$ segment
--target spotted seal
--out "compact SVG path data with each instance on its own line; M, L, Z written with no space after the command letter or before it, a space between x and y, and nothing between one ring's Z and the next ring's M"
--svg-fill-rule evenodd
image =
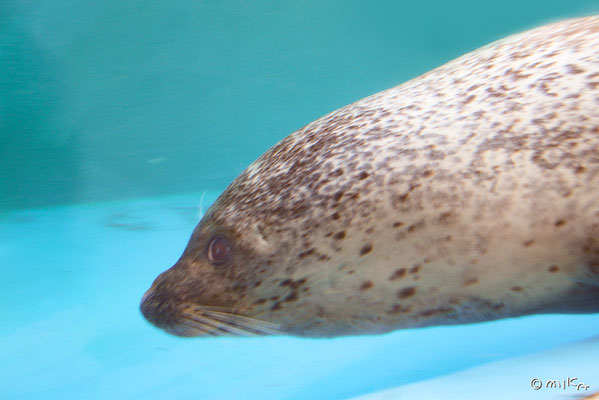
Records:
M281 334L316 337L381 333L403 328L469 323L537 313L591 313L599 310L599 16L562 21L509 37L463 56L420 77L337 110L291 134L261 156L230 184L196 227L183 254L174 266L158 276L143 298L140 311L153 324L178 336Z

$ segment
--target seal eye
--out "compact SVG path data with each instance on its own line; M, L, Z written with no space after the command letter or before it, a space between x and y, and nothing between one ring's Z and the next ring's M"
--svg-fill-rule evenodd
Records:
M211 263L215 265L219 265L225 263L229 258L231 254L231 246L229 242L225 237L221 236L217 236L212 238L208 246L208 258Z

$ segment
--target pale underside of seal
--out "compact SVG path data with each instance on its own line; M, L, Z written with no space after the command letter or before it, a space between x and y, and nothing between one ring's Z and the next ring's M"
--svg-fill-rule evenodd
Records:
M225 190L196 228L183 255L173 267L159 276L144 296L140 309L149 322L179 336L282 334L316 337L381 333L399 329L445 324L462 324L537 313L593 313L599 309L599 16L563 21L506 38L453 61L407 83L369 97L331 113L288 136L253 163Z

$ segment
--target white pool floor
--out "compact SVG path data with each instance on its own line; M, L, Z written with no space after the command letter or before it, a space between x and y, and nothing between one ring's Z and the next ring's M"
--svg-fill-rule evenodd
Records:
M286 337L244 338L182 339L170 336L150 326L138 311L140 298L156 276L177 261L199 216L200 194L20 211L0 215L0 262L3 286L0 293L0 399L286 399L335 400L370 394L370 399L432 399L501 398L520 399L573 398L581 394L571 387L560 392L531 389L530 379L557 380L575 377L589 386L588 392L599 389L599 340L571 344L599 334L599 315L537 316L464 326L399 331L388 335L312 340ZM204 208L216 199L216 193L204 193ZM485 386L495 397L475 397Z

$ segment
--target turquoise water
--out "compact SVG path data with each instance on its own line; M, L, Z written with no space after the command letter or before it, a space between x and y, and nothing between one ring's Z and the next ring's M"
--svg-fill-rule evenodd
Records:
M229 339L180 339L169 336L145 323L137 308L142 295L156 276L177 260L202 212L243 168L274 143L299 127L339 107L409 79L481 45L535 25L563 18L599 13L598 1L511 1L345 2L153 1L60 2L59 1L0 1L0 265L3 285L0 296L0 399L341 399L437 377L468 368L557 347L598 334L599 316L538 316L473 325L400 331L387 335L320 340L288 338Z
M208 206L217 195L209 192L178 196L16 211L6 215L0 228L0 257L3 267L2 305L0 343L2 362L0 366L0 398L13 399L169 399L340 399L447 374L469 367L562 345L597 334L599 315L567 316L540 316L464 326L401 331L386 335L319 340L288 338L253 338L182 339L169 336L146 323L137 309L141 296L158 274L174 263L182 251L199 215L199 201ZM597 372L577 369L572 372L588 376Z

